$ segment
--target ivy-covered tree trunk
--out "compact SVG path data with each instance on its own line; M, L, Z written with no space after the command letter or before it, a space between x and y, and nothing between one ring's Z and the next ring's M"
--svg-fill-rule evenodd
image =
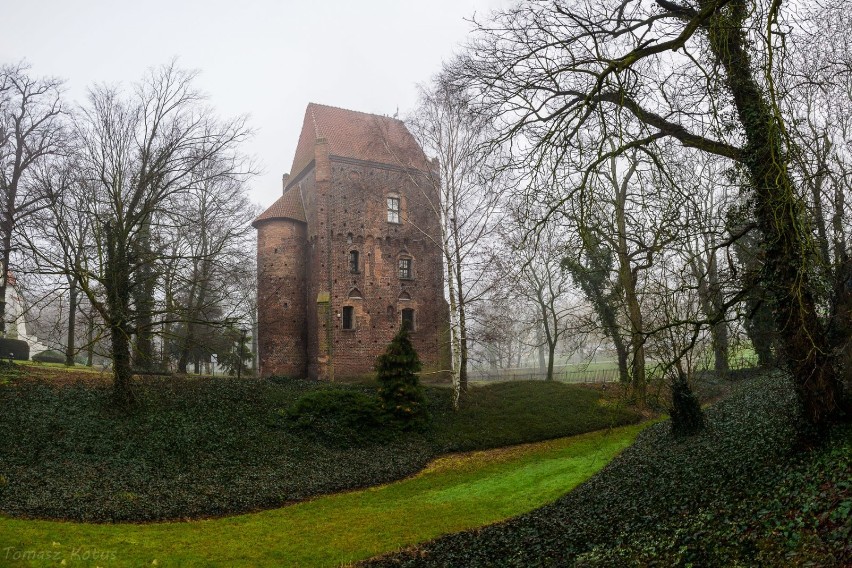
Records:
M783 141L782 123L754 78L752 63L745 47L747 41L744 24L749 14L745 0L733 0L709 19L706 29L712 51L723 68L746 139L743 162L750 173L757 225L766 238L766 257L763 279L775 300L774 319L779 333L782 355L793 374L806 417L813 425L820 426L834 420L839 410L840 382L834 373L827 333L818 317L814 286L809 275L809 266L816 256L808 239L809 230L805 208L790 177Z
M75 344L76 318L78 299L77 278L69 278L69 295L68 318L67 337L65 355L65 366L74 366Z
M108 318L107 325L110 333L114 380L113 385L113 401L117 408L125 410L132 408L136 402L132 387L131 353L129 308L130 302L130 283L131 279L130 262L126 240L120 230L115 229L108 223L105 227L107 246L104 286L106 293Z

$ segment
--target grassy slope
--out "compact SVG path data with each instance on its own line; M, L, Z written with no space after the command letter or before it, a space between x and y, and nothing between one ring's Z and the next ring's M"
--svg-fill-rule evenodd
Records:
M759 378L707 411L708 427L702 434L683 440L672 440L667 422L643 431L637 442L586 483L554 503L495 526L447 536L412 551L371 561L376 566L577 566L590 567L639 566L852 566L852 426L838 427L827 444L809 453L794 452L798 409L791 382L778 375Z
M193 379L152 378L139 384L142 411L128 418L108 412L109 383L91 374L69 375L52 382L12 379L0 387L0 432L14 432L15 436L0 436L0 511L11 516L48 517L90 521L161 520L224 515L280 506L284 503L320 494L389 482L413 474L442 452L494 447L566 436L637 421L637 415L627 410L599 405L599 393L568 385L536 383L498 385L474 389L469 406L458 413L450 412L448 389L429 389L430 409L434 419L432 432L399 434L379 444L347 446L287 426L280 412L308 390L321 387L317 383L263 380ZM371 392L368 387L345 387Z
M212 520L142 525L99 525L0 518L0 552L51 551L52 561L20 562L36 566L56 565L55 559L65 559L69 565L132 566L151 565L184 566L334 566L417 543L449 533L487 524L542 506L591 476L634 439L643 426L632 426L537 444L440 458L417 476L381 487L324 497L277 510ZM76 561L93 548L108 556L107 561Z

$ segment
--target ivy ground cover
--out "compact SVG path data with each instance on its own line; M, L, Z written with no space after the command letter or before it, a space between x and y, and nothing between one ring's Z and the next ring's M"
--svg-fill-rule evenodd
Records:
M444 534L489 524L542 506L589 478L632 442L643 426L636 425L529 445L446 456L435 461L416 476L384 486L323 497L279 509L216 519L144 524L93 524L0 518L0 556L0 565L56 566L61 564L78 566L334 566L410 546Z

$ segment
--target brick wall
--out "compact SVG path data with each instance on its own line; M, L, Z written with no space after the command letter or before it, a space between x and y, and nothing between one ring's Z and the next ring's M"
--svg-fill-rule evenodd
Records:
M306 224L282 218L262 222L257 224L258 238L257 256L258 274L258 344L260 369L263 375L282 375L300 377L305 376L307 369L307 336L305 324L306 314Z
M424 365L424 380L446 379L440 371L449 369L448 311L444 296L439 224L431 203L437 203L436 190L424 174L387 165L329 156L327 143L321 139L316 143L314 165L290 182L290 191L301 191L308 225L283 219L269 220L258 226L259 307L261 374L300 374L324 380L347 380L372 374L375 361L399 329L403 309L414 309L415 323L412 340ZM388 223L387 198L390 193L401 199L402 223ZM413 272L410 279L399 278L398 261L402 257L411 259ZM354 330L343 330L343 308L351 305L355 314ZM354 250L359 254L359 271L350 271L350 252ZM296 297L303 298L300 309L295 307ZM292 298L286 309L281 306ZM302 359L294 352L301 349Z

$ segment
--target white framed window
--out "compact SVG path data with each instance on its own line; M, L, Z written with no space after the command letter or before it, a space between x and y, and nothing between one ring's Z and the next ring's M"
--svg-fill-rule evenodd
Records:
M401 204L399 196L393 195L387 196L387 220L391 223L395 223L399 224L401 222L400 207Z
M398 277L401 279L413 279L413 266L412 259L407 257L403 257L398 259Z

